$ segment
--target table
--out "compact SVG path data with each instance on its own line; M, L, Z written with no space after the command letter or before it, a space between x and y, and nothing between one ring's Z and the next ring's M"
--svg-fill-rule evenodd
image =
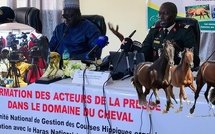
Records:
M0 120L0 134L27 134L31 133L48 134L99 134L107 133L120 134L183 134L203 134L201 133L213 134L215 120L213 114L213 110L210 110L203 96L203 92L202 91L196 105L195 113L192 115L189 114L189 110L192 105L188 105L184 102L184 108L182 112L178 113L173 112L180 106L174 103L175 107L174 109L170 109L169 113L163 115L162 111L165 105L165 97L164 92L162 89L158 92L162 103L156 108L151 106L151 115L149 115L144 106L140 107L138 104L137 95L134 87L130 83L130 78L123 80L112 81L114 83L108 83L104 88L101 86L85 86L78 84L72 84L72 80L70 78L49 84L38 84L34 83L19 89L12 89L0 88L0 99L1 103ZM188 98L193 104L194 95L190 89L186 88ZM174 92L178 102L178 88L174 88ZM151 100L155 100L153 96Z

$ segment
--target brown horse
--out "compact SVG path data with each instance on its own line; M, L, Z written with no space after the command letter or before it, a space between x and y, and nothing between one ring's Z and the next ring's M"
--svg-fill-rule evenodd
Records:
M191 109L190 108L190 113L193 114L195 108L196 102L199 96L199 94L201 90L205 83L207 83L207 88L205 93L204 94L205 98L209 104L208 95L209 90L211 87L215 87L215 71L214 73L215 67L215 62L209 61L207 61L203 63L200 68L197 74L196 82L197 86L197 88L194 99L194 103Z
M187 96L184 90L185 87L189 87L195 94L196 90L196 89L194 85L194 77L192 72L191 69L193 66L194 65L193 60L193 48L185 48L185 49L182 54L182 58L180 63L177 65L171 67L171 83L169 87L168 86L172 98L175 98L172 90L174 85L174 87L179 87L180 89L179 97L180 99L180 106L178 110L175 111L177 112L181 112L183 109L182 98L189 104L187 100Z
M167 86L168 88L171 77L170 79L170 66L174 65L174 54L175 50L174 46L175 42L168 40L164 41L163 51L161 55L154 63L148 62L138 64L134 72L134 76L131 80L132 85L133 84L136 89L138 96L139 101L139 105L144 105L146 106L148 111L150 111L148 106L147 104L146 97L149 93L151 89L152 89L156 99L156 102L152 102L151 104L155 106L157 106L157 104L160 104L160 100L158 94L158 89L163 88L165 92L167 101L167 104L166 111L168 111L171 103L170 95L167 91Z
M207 10L201 7L197 8L191 8L187 11L190 16L191 14L191 17L198 16L200 16L200 20L201 18L202 16L204 20L205 17L203 16L207 15L208 18L210 18L209 13Z

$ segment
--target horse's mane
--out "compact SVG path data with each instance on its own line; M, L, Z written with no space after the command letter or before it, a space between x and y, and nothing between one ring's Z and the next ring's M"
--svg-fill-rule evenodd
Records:
M161 54L158 58L158 59L154 61L154 62L149 68L149 70L151 70L155 68L160 68L161 70L161 67L164 68L166 68L166 66L161 66L161 63L167 64L166 63L168 62L165 57L164 49L162 49ZM166 45L166 44L165 43L165 45ZM161 61L162 61L163 62L161 62Z
M181 59L179 65L181 65L184 59L185 55L185 50L181 52Z

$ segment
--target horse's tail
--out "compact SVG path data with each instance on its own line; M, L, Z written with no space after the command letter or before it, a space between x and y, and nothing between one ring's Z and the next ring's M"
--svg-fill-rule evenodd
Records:
M135 88L136 86L135 87L134 77L132 77L130 83L131 81L131 83Z

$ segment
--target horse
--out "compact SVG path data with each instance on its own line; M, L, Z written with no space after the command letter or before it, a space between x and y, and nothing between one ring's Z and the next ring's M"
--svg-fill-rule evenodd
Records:
M61 58L60 54L56 52L50 52L50 61L49 65L50 67L50 71L47 76L47 77L51 77L52 72L55 70L55 71L52 76L54 77L58 71L59 70L59 66Z
M189 102L187 100L187 96L184 90L185 87L189 87L195 94L196 90L196 89L194 85L194 77L192 72L191 69L194 65L193 60L193 48L185 48L185 49L182 53L182 55L181 62L177 65L172 66L171 69L171 82L169 87L168 88L169 92L170 91L172 99L173 98L175 98L172 89L173 91L173 86L175 87L179 87L180 89L179 97L180 99L180 105L179 109L174 112L181 112L183 110L182 97L189 105Z
M215 68L215 62L213 61L207 61L203 63L200 67L198 71L196 81L197 89L195 93L194 100L195 98L194 103L191 109L190 108L190 113L193 114L195 109L196 102L199 96L199 94L201 90L205 83L207 84L207 86L206 90L204 94L206 100L209 104L209 101L208 96L209 90L211 87L215 87L215 72L213 71Z
M151 89L152 89L156 99L156 102L153 102L150 104L156 106L161 103L158 94L158 89L163 88L165 92L167 101L167 105L165 111L168 111L171 103L170 95L167 90L167 86L168 88L171 77L170 79L170 66L174 65L174 55L175 51L174 44L177 44L173 41L165 40L164 41L163 51L161 55L154 63L150 62L143 62L138 64L135 69L133 79L132 77L131 82L136 89L138 96L139 101L139 105L144 105L147 107L147 111L151 111L150 110L147 104L146 97L149 93Z
M200 16L200 20L201 18L202 16L204 20L205 17L203 16L207 15L208 18L210 18L209 13L207 10L201 7L197 8L191 8L187 11L190 16L191 14L192 19L194 16Z

